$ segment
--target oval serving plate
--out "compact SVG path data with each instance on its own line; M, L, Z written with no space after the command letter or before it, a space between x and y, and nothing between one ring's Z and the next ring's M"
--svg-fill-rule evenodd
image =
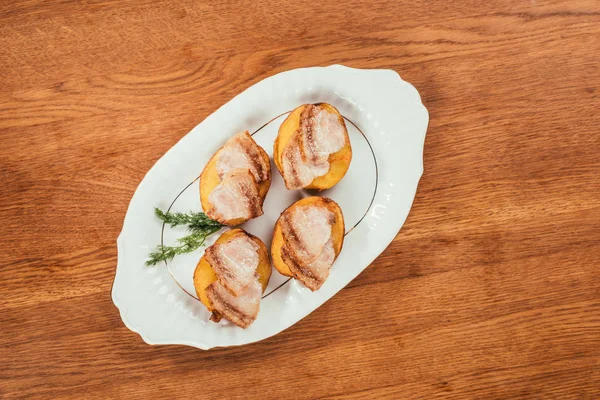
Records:
M126 326L150 344L185 344L203 349L246 344L265 339L289 327L313 311L345 286L370 264L393 240L407 217L423 170L422 153L429 117L416 89L392 70L363 70L335 65L292 70L269 77L247 89L217 110L185 136L150 169L138 187L130 203L118 241L118 262L112 296ZM241 329L225 321L214 323L209 320L210 314L196 298L193 283L193 271L204 250L180 256L166 264L149 267L144 265L148 255L159 243L170 244L186 233L184 229L165 227L153 214L153 207L175 211L201 211L198 177L211 156L234 132L249 130L257 142L272 156L273 144L279 127L289 112L300 104L326 102L335 106L345 118L353 150L353 158L347 174L337 186L317 194L332 198L342 207L346 224L344 248L333 266L329 278L317 292L311 292L295 280L279 275L275 269L261 303L258 318L248 329ZM264 205L264 215L241 226L270 245L273 227L280 213L293 202L315 192L286 190L281 177L272 162L273 182ZM207 241L208 246L218 237L218 232Z

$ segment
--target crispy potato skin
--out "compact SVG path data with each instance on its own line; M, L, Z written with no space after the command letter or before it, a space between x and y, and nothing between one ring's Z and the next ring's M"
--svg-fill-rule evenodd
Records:
M204 256L202 256L195 270L193 278L196 293L201 302L206 306L209 311L213 311L211 304L206 295L206 288L218 279L213 269ZM268 251L264 243L258 238L250 234L248 234L260 248L258 251L259 255L259 264L257 268L257 272L259 276L259 280L262 285L263 293L266 289L271 275L272 270ZM225 243L240 235L247 234L244 230L237 228L228 231L224 233L216 240L215 244Z
M209 199L210 194L221 181L217 173L217 161L219 152L223 148L220 148L211 158L205 167L200 177L200 196L202 207L204 211L208 210L211 206ZM261 200L261 204L263 203L271 184L270 158L264 149L259 146L260 152L262 157L269 166L269 176L268 180L261 182L258 186L258 190ZM230 226L235 226L243 223L247 221L247 219L240 218L226 221L224 224Z
M341 209L337 203L330 199L323 197L314 196L302 199L293 204L283 211L275 225L271 247L271 259L276 270L283 275L293 277L293 275L288 267L283 260L281 254L283 245L286 243L282 233L281 222L282 216L294 208L299 206L314 205L325 206L336 215L336 222L332 227L332 234L335 253L335 259L341 251L343 244L345 232L345 227L344 218Z
M325 175L315 178L305 189L311 189L322 190L330 188L337 184L345 175L349 167L352 157L352 150L346 126L343 118L337 109L328 103L318 103L322 108L331 113L336 115L344 127L346 135L346 143L344 147L337 152L330 155L328 159L330 166L329 172ZM300 125L300 117L302 112L306 106L306 104L298 107L289 114L280 127L274 145L274 160L278 170L283 177L282 160L283 150L293 135L298 129Z

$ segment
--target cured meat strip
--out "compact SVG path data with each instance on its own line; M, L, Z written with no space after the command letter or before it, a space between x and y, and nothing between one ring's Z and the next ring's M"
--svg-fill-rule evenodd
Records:
M244 294L237 297L230 293L218 280L207 287L206 294L214 309L211 320L218 322L223 317L240 327L247 328L257 317L259 310L259 305L262 294L262 286L256 278L248 287Z
M237 169L249 169L258 184L269 179L269 172L270 166L263 157L261 149L252 138L249 133L247 131L238 133L228 140L220 151L218 155L216 166L218 176L222 179L230 171Z
M259 257L258 253L259 247L248 235L241 234L226 243L213 245L207 248L205 252L205 257L215 272L221 284L235 296L241 296L255 280L257 281L256 272L259 261Z
M263 214L261 202L258 192L258 188L254 177L249 170L236 169L225 174L222 180L209 195L209 200L211 207L205 211L208 217L219 222L223 223L241 218L248 219L254 218Z
M327 161L319 163L310 162L306 161L303 155L301 145L302 136L298 130L290 140L284 149L282 161L284 183L289 190L300 189L308 185L317 177L325 175L329 170L330 167Z
M289 248L284 247L282 250L282 258L294 276L296 278L302 282L306 287L313 291L318 290L328 277L332 265L335 259L335 251L333 245L333 241L330 239L324 246L322 251L316 259L311 263L305 266L297 263L295 258L291 256Z

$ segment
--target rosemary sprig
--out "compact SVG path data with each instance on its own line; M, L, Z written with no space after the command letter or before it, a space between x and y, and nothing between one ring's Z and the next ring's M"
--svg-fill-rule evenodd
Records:
M155 252L150 253L149 258L146 262L146 266L152 266L162 261L167 261L172 259L178 255L191 252L197 249L205 243L206 238L221 229L222 224L209 218L203 212L175 213L165 212L155 207L155 215L164 222L172 227L183 225L187 225L190 234L177 240L178 246L172 246L158 245Z
M202 212L194 212L184 213L178 212L174 213L168 212L164 212L158 208L154 208L155 215L164 222L173 227L180 225L188 225L189 229L191 230L204 228L209 226L214 227L223 227L220 223L211 219Z

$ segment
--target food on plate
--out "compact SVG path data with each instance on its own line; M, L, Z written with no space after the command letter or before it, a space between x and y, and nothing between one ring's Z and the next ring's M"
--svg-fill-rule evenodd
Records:
M203 209L208 217L225 225L234 226L263 214L262 206L271 183L271 173L269 157L265 151L253 139L247 131L238 133L229 139L222 148L216 152L205 167L200 178L200 196Z
M342 249L345 231L343 214L338 204L332 200L324 197L312 196L298 201L286 209L280 216L275 226L271 248L271 257L274 266L281 274L296 278L312 291L319 289L328 277L331 267Z
M341 180L348 170L352 157L352 150L346 126L343 118L335 107L325 102L315 104L305 104L292 111L280 126L277 138L274 144L274 159L277 167L284 179L285 185L290 190L303 188L321 190L331 188Z
M226 232L220 236L212 246L208 247L196 267L193 279L196 292L200 300L212 313L211 320L217 322L223 317L240 327L246 328L255 320L258 314L260 301L269 281L271 274L271 266L267 249L264 243L260 239L238 228Z

